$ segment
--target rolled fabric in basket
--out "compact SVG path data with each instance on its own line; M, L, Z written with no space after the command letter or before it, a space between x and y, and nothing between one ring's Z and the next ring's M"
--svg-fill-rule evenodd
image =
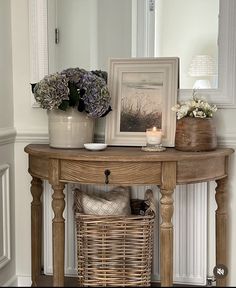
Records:
M108 192L101 191L91 192L85 192L76 187L74 190L74 199L75 203L74 208L75 212L77 212L92 215L131 215L130 200L130 187L124 187L120 186L114 188Z

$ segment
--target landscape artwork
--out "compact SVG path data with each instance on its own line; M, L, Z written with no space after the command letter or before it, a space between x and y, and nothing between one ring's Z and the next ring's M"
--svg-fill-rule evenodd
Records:
M162 130L162 145L168 147L174 147L175 143L176 114L172 112L172 107L177 104L177 99L179 72L179 58L175 57L145 57L143 58L110 58L109 62L108 85L111 97L111 104L112 110L106 118L105 135L105 140L108 145L127 146L146 146L146 129L154 128Z
M121 88L120 127L120 132L145 132L147 128L154 127L161 128L162 121L163 91L163 73L159 72L148 73L142 72L133 73L126 72L128 73L123 73Z

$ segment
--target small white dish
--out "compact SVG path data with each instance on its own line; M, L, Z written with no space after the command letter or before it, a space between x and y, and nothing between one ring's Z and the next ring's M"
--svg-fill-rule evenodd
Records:
M84 147L88 150L96 151L103 150L107 147L107 144L103 143L86 143L85 142Z

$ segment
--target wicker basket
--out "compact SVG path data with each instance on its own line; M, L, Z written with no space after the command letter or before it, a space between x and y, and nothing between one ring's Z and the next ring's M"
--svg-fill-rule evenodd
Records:
M151 205L144 216L139 215L121 216L107 216L87 215L76 213L77 235L78 274L79 286L90 286L103 287L108 286L112 287L137 286L150 286L151 278L152 251L153 247L153 228L155 213L154 209L152 210Z

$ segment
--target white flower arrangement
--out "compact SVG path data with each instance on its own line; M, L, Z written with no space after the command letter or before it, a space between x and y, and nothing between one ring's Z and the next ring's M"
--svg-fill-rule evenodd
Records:
M183 102L172 107L172 111L176 112L177 118L178 120L185 117L200 118L212 118L213 116L213 112L217 112L217 108L216 105L210 105L204 97L196 95L196 90L194 90L193 93L193 99Z

